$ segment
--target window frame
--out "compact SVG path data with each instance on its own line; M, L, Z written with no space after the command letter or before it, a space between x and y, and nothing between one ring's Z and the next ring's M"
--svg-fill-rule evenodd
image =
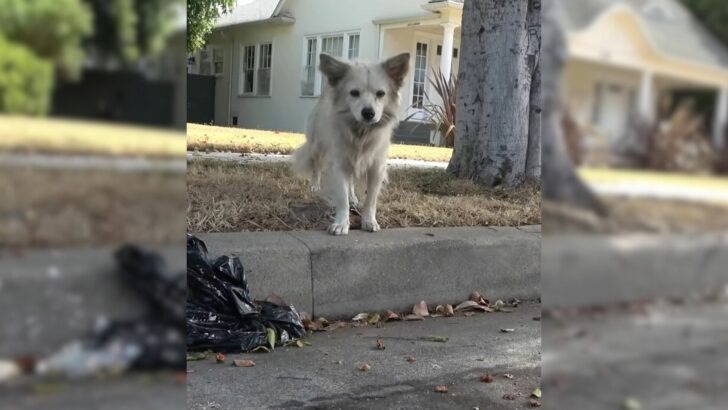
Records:
M272 39L267 41L249 42L240 45L240 55L238 71L238 97L272 97L274 77L274 66L276 45ZM269 85L269 89L267 94L260 94L258 87L259 77L258 75L261 68L261 48L266 45L270 45L270 67L268 68L270 72ZM245 52L247 47L253 47L254 51L253 73L252 86L252 91L248 92L245 91L245 78L244 71L246 66L245 64L247 56Z
M350 60L349 55L350 40L352 36L358 36L359 38L357 45L357 56L352 59L358 59L361 53L361 47L362 41L361 29L352 29L332 32L316 33L303 35L302 44L301 66L299 72L299 98L316 98L320 97L324 80L323 76L318 68L320 62L319 57L322 51L324 38L329 38L343 36L342 49L342 54L339 58L346 60ZM314 51L314 57L313 66L315 71L313 93L310 95L303 94L303 82L305 78L305 68L307 67L308 53L308 42L313 39L316 39L316 48Z

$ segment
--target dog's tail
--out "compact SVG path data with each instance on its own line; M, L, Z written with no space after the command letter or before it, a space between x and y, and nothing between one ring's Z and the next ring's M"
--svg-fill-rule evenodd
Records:
M307 141L292 154L292 168L296 174L303 177L310 178L313 172L314 165L313 150L312 144L308 139Z

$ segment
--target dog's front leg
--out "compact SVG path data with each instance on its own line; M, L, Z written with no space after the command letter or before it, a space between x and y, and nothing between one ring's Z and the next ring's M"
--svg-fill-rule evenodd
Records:
M380 164L374 163L367 171L367 190L362 215L362 222L361 229L365 231L374 232L379 231L380 227L376 219L376 210L378 197L386 174L386 164Z
M332 174L334 174L333 180L334 192L333 192L335 208L335 218L334 223L329 226L328 233L335 235L344 235L348 234L349 228L349 215L350 211L349 204L349 188L350 178L349 173L345 172L342 170L338 170Z

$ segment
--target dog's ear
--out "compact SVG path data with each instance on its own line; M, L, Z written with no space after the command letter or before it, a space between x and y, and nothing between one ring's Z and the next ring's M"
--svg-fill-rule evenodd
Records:
M387 60L382 63L382 66L387 74L395 83L397 87L401 87L410 67L410 53L402 53Z
M327 78L330 86L334 87L345 77L350 67L349 64L325 53L320 53L320 65L319 67L321 71Z

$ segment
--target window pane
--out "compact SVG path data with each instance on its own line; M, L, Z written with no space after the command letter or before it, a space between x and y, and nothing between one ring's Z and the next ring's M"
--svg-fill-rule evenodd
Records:
M323 52L336 57L343 57L343 35L338 35L340 36L326 37L322 38L322 52Z
M223 74L224 60L224 53L222 49L215 48L214 50L213 48L213 66L214 74L218 75L219 74Z
M307 40L306 47L306 60L302 75L301 84L301 95L308 96L313 96L314 94L316 67L316 58L317 38L311 38Z
M244 49L243 76L243 93L252 93L254 88L255 66L255 46L254 45L250 46L246 46Z
M426 77L427 63L427 43L417 43L416 48L413 92L412 99L412 103L415 107L420 108L423 106L424 94Z
M360 35L358 34L353 34L349 36L349 43L348 58L351 59L355 59L359 57L359 47Z

